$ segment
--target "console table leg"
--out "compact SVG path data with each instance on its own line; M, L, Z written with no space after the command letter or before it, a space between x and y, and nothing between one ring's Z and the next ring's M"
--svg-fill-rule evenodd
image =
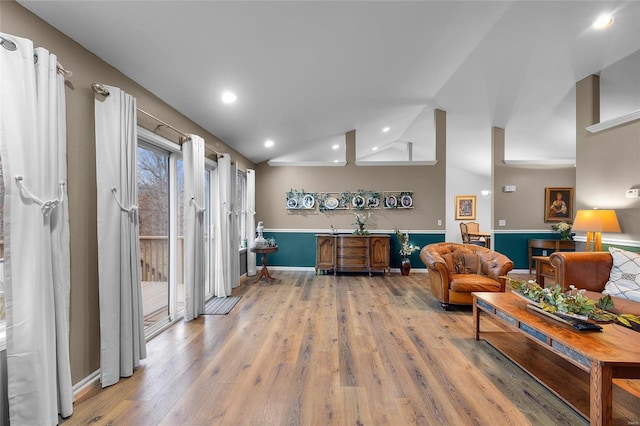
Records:
M611 425L613 416L612 397L612 388L613 370L611 366L605 365L594 360L591 365L590 380L590 409L589 416L591 425Z

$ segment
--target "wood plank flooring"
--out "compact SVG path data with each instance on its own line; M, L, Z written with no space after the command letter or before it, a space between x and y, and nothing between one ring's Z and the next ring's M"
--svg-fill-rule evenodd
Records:
M228 315L202 316L190 323L180 322L147 343L148 357L133 375L106 389L93 388L75 402L73 416L63 422L65 426L78 424L123 425L325 425L584 425L585 420L484 341L473 341L471 307L444 312L427 287L426 275L413 273L408 277L355 275L351 276L315 275L311 272L274 271L274 284L244 282L233 294L244 296ZM490 321L484 321L483 329L491 329Z

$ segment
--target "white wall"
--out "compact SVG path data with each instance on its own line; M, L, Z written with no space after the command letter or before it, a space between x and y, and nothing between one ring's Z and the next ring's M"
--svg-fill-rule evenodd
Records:
M451 166L447 163L446 174L446 241L457 242L462 242L459 225L460 221L455 221L455 197L458 195L475 195L477 201L475 222L479 222L481 231L491 232L491 199L484 199L481 194L481 190L491 189L491 180L489 176L483 176Z

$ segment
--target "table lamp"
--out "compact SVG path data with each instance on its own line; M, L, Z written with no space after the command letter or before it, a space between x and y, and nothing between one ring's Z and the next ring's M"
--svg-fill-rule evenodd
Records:
M591 243L593 240L593 251L602 251L601 232L622 232L618 222L616 214L614 210L603 210L596 209L592 210L578 210L573 224L572 229L576 231L587 231L586 251L591 251Z

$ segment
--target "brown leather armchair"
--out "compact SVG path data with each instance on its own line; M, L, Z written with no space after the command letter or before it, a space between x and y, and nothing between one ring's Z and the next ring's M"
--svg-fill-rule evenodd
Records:
M505 292L506 279L499 277L506 276L513 268L513 263L507 256L484 247L473 245L446 242L426 245L420 252L420 258L427 267L429 280L433 295L441 301L441 306L447 311L451 304L469 305L473 303L472 292Z

